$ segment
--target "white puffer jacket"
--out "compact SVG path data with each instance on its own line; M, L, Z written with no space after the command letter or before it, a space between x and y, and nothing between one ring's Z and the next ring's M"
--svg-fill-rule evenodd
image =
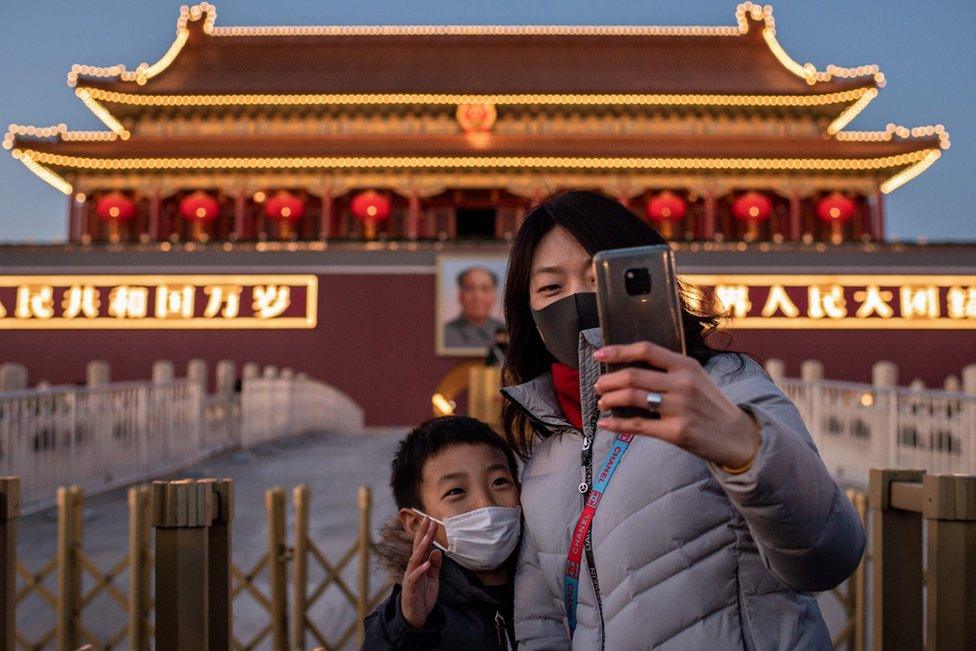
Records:
M525 526L516 582L516 633L521 651L572 649L623 651L649 648L716 651L728 649L831 649L830 637L811 591L827 590L843 581L857 566L865 545L864 529L855 510L827 472L797 410L753 360L724 353L707 362L706 371L730 400L752 412L761 425L762 447L749 471L733 476L668 443L648 437L636 437L607 488L592 525L593 552L602 602L602 618L587 567L580 570L577 630L571 644L563 606L563 578L569 540L583 506L579 491L582 434L564 419L548 374L502 392L521 407L543 438L535 448L522 477L522 498ZM592 388L600 369L590 355L599 345L599 330L588 330L581 335L580 366L584 423L592 422L597 398ZM592 463L601 464L614 438L612 432L596 432Z

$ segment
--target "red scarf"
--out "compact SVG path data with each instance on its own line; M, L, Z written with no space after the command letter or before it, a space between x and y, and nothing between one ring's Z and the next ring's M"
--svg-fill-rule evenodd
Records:
M553 382L557 399L564 415L571 424L582 430L582 420L580 390L580 379L579 370L555 361L551 367Z

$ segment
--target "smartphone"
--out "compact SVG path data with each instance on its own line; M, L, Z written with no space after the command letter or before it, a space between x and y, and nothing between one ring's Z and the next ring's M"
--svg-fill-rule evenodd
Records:
M648 341L682 354L686 354L680 301L673 250L667 245L648 246L609 250L598 252L593 260L597 285L598 310L604 345L617 345ZM628 407L612 409L613 416L655 418L660 416L644 409ZM609 373L629 366L651 368L645 363L607 364Z

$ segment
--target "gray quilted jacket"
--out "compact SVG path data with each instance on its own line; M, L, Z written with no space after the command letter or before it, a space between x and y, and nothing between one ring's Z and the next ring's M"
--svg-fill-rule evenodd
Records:
M761 425L762 447L751 469L735 477L672 445L653 438L636 437L606 491L592 525L593 552L602 607L600 612L587 567L580 571L576 631L571 643L564 613L562 584L569 540L583 505L579 491L582 434L566 421L558 405L549 373L502 392L522 408L541 436L524 471L521 494L525 524L516 581L516 634L520 650L585 649L620 651L655 648L717 651L728 649L831 649L829 634L811 591L823 591L840 583L857 567L865 542L863 527L849 500L830 477L796 409L755 362L747 358L738 371L739 357L724 353L707 362L706 371L730 400L751 411ZM600 369L590 355L599 343L599 330L586 330L581 337L581 384L584 427L597 407L593 386ZM597 431L592 463L601 464L615 435Z

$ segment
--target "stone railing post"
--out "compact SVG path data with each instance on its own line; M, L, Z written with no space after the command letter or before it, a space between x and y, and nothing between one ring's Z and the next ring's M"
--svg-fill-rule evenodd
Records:
M783 360L775 358L771 358L766 361L765 368L768 373L775 384L780 385L782 380L785 376L785 363Z
M976 396L976 364L969 364L962 369L962 389L964 393Z
M27 388L28 376L27 368L23 364L7 362L0 365L0 392L21 390Z
M108 384L111 380L110 366L108 362L103 360L90 360L86 367L86 384L90 387L99 387Z
M200 385L204 396L207 392L207 383L208 379L207 372L207 362L202 359L196 358L189 361L187 365L187 379Z
M221 360L217 362L215 369L216 393L222 396L227 396L233 394L236 381L236 367L234 362L230 360Z
M897 365L890 361L879 361L872 365L872 384L875 390L874 419L871 435L872 465L893 467L897 466L898 406L897 388L899 370Z
M807 424L811 434L818 446L823 445L823 423L825 415L823 411L823 390L821 385L824 375L823 363L818 360L807 359L801 363L800 372L801 378L806 385L806 389L809 393L811 418Z
M257 363L253 362L247 362L242 366L242 370L241 375L242 379L251 379L256 378L260 376L260 367Z
M175 374L173 362L169 360L156 360L152 366L152 382L155 384L166 384L170 383L174 380Z

